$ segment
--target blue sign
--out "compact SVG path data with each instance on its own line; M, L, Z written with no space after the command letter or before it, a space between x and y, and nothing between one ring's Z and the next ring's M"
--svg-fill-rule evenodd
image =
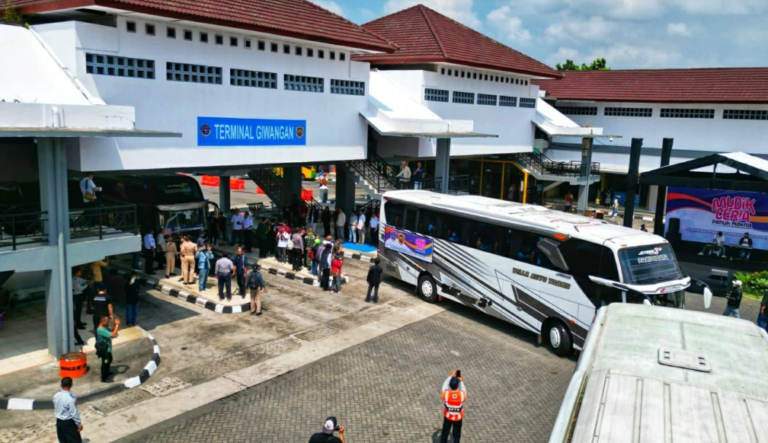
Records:
M240 119L236 118L198 117L197 122L198 146L306 146L306 120L300 120Z

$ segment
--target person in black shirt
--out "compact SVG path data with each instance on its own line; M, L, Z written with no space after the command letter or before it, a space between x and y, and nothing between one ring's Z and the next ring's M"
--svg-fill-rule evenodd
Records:
M126 300L126 322L128 326L135 326L136 324L138 314L139 292L139 283L136 281L137 277L137 273L133 271L125 288Z
M733 280L733 288L731 292L727 297L727 305L723 315L728 316L732 314L736 319L740 318L739 309L742 298L742 282L738 280Z
M373 303L378 303L378 294L379 286L381 281L381 277L383 270L380 264L380 258L376 257L374 261L374 265L370 267L367 276L368 287L367 296L365 300L366 303L373 301ZM371 294L372 290L374 294L371 300Z
M744 248L752 248L753 242L748 233L747 231L739 241L738 245ZM739 254L739 258L746 260L749 260L751 253L750 249L740 249Z
M93 303L94 313L93 317L94 331L94 335L103 315L109 317L110 321L114 319L113 312L112 300L106 293L106 288L102 286L98 288L98 293L94 296Z
M337 430L337 421L335 417L328 417L324 423L322 431L311 436L309 443L345 443L344 431L345 431L344 426L339 426ZM339 438L333 435L336 429L339 433Z

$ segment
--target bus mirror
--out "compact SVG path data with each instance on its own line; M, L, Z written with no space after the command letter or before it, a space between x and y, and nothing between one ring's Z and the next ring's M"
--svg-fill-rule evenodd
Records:
M702 281L691 277L691 285L685 290L688 292L704 296L703 297L703 302L705 309L709 309L711 305L712 296L713 296L711 289L708 284Z
M632 295L636 303L640 301L638 300L643 300L643 304L648 304L653 305L653 300L649 296L626 285L622 283L598 277L594 276L589 276L589 279L593 282L597 284L619 290ZM626 297L624 297L624 301L626 302Z
M569 271L568 266L559 248L559 243L549 238L544 238L537 243L538 248L549 260L554 266L564 271Z

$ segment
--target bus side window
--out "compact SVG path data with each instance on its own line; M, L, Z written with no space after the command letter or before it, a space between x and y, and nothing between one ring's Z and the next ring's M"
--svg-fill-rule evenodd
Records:
M397 229L403 229L404 223L404 207L396 203L385 203L385 213L386 221L388 225L393 226Z
M433 211L425 209L421 209L419 221L419 228L418 232L429 236L436 237L437 235L437 231L438 219L437 214Z
M403 229L408 230L414 232L419 232L417 228L418 228L417 223L418 221L419 209L411 207L405 207L405 215L404 220Z

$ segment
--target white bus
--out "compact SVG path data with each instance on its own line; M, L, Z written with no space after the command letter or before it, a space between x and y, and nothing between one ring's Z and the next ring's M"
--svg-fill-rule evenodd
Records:
M597 308L615 302L667 304L670 296L678 307L683 307L685 290L692 280L682 274L671 246L664 238L647 233L580 216L549 210L540 206L528 205L476 196L453 196L423 191L406 191L387 192L382 199L379 254L385 273L416 286L420 297L429 302L436 302L441 297L469 306L539 334L559 356L582 348Z
M720 442L765 442L768 432L768 334L752 322L704 313L638 305L613 304L600 310L587 338L586 344L566 393L550 437L549 443Z

